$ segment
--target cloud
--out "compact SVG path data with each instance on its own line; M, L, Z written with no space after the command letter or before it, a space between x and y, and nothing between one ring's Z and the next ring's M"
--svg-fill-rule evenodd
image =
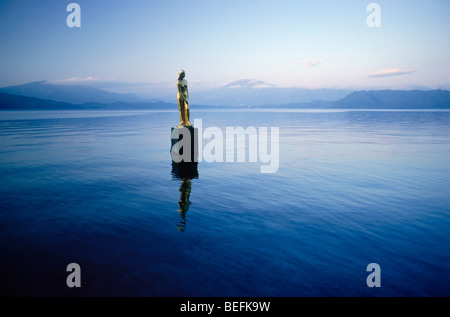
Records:
M85 78L77 77L73 77L65 79L58 80L54 80L53 82L58 83L80 83L89 82L93 82L106 81L99 78L91 77L93 76L89 76Z
M381 70L368 74L369 77L379 78L380 77L388 77L404 75L408 75L416 72L415 70L411 70L393 69L384 69L382 70Z
M323 64L322 62L318 61L302 61L299 63L305 67L317 67L319 65Z

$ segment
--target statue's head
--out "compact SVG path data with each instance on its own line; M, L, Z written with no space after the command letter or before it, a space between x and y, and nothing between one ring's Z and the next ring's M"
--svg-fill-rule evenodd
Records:
M179 78L184 78L185 76L185 71L184 70L180 70L179 73Z

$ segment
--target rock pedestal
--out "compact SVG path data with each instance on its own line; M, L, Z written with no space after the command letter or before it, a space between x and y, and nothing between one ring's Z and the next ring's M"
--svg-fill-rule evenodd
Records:
M198 130L192 126L187 126L183 127L171 127L171 150L170 150L172 161L172 173L179 178L193 178L198 176L198 172L197 168L198 162Z

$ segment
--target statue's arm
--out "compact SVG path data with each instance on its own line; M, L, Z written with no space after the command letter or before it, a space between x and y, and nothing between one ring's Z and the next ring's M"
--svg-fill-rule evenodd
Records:
M183 97L187 102L189 98L189 96L187 84L181 84L180 82L179 86L179 90L180 94L182 94Z
M184 91L186 100L190 99L189 98L188 87L186 84Z

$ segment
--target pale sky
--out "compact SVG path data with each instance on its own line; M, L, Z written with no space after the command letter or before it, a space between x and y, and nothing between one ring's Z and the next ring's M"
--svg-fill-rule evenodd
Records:
M0 87L41 80L58 82L101 83L105 86L131 92L154 88L161 89L173 86L180 68L186 71L191 90L222 86L234 81L251 78L281 87L341 88L364 89L388 88L399 89L418 86L431 88L450 87L450 0L398 0L376 1L380 8L381 27L369 27L366 21L371 12L366 11L367 6L374 1L356 0L309 1L267 0L184 0L180 1L164 0L80 0L76 1L50 0L0 0ZM81 9L81 27L68 27L66 6L72 2L79 4Z

